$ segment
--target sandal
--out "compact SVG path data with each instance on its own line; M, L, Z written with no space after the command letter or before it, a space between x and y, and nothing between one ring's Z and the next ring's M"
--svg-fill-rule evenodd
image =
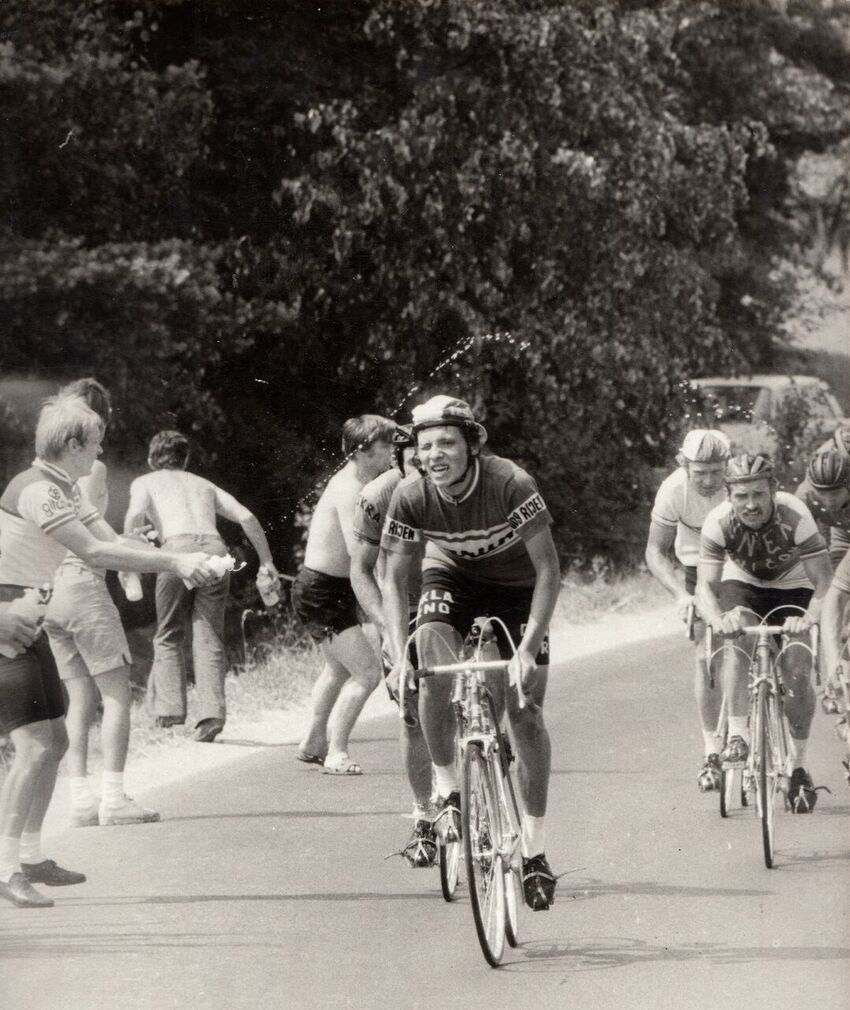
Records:
M324 765L325 758L320 755L311 753L300 749L295 756L296 760L309 764Z
M351 760L347 754L343 754L331 764L324 762L323 771L325 774L349 776L357 776L362 774L362 770L359 764Z

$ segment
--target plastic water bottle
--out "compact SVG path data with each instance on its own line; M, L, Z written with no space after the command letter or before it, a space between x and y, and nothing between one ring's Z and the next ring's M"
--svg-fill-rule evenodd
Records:
M212 555L208 557L206 563L209 568L220 578L224 577L228 572L240 571L245 566L244 561L238 568L235 558L229 553L223 556ZM187 588L193 588L189 581L183 580Z
M15 599L7 607L8 612L21 614L31 618L40 624L43 619L45 611L51 595L51 590L49 586L39 588L27 588L21 597ZM8 643L0 643L0 654L8 658L13 658L24 653L24 649Z
M257 588L262 600L263 604L268 608L275 606L279 601L278 583L266 566L260 566L256 581Z
M119 581L129 602L136 602L142 600L143 596L142 584L138 573L134 572L118 572Z

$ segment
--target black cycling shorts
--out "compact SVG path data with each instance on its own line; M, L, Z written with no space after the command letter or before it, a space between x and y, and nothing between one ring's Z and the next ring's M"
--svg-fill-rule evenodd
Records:
M517 647L527 626L534 587L518 587L479 582L453 569L441 568L428 568L424 572L417 618L417 628L436 622L450 624L464 639L469 634L477 617L484 616L502 619L514 643ZM510 659L514 652L499 623L493 625L500 656L504 659ZM549 641L547 633L535 661L539 665L549 665Z
M722 611L727 612L739 606L744 607L754 612L763 620L770 614L769 623L782 624L787 617L800 616L800 611L788 609L792 607L807 608L813 594L812 588L792 588L786 589L756 586L736 580L729 580L720 582L719 593L719 604Z
M683 566L685 577L685 590L689 595L693 595L695 592L697 581L697 566Z
M0 727L6 735L21 727L43 721L64 717L66 713L65 697L61 682L46 634L42 632L33 644L21 654L13 658L0 656ZM23 587L0 585L0 601L10 601L22 596Z
M296 578L292 591L293 606L297 616L313 639L318 643L361 623L356 597L349 578L332 576L303 567Z

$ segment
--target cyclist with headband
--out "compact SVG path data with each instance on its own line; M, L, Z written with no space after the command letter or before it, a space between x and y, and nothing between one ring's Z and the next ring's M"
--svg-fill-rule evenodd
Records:
M358 500L354 518L354 541L351 557L351 582L359 603L369 619L384 637L382 602L382 591L385 557L380 548L383 520L395 489L403 480L421 480L421 475L414 462L415 452L411 426L398 426L393 437L393 466L364 487ZM418 696L407 695L407 712L401 728L402 757L413 796L413 834L401 853L411 866L417 868L433 866L436 855L436 846L431 799L432 783L432 764L418 714ZM415 626L421 579L421 552L411 565L408 587L409 612L411 627ZM411 664L417 665L415 648L411 646ZM385 675L391 672L385 658Z
M679 467L663 481L657 493L652 511L645 556L649 570L676 600L683 621L694 601L693 596L696 586L700 531L708 513L725 500L724 471L730 454L728 439L719 431L698 429L687 432L677 458ZM704 747L704 762L698 774L698 787L703 793L720 788L721 772L719 753L723 744L717 733L720 710L719 692L711 689L702 643L706 626L701 620L694 621L695 668L694 688L701 722ZM672 552L684 571L684 583L671 558Z
M426 666L455 659L479 615L502 619L518 648L514 656L499 625L494 629L501 654L510 659L509 677L516 690L508 690L507 708L518 753L520 786L525 807L521 829L525 901L535 910L544 910L553 902L556 879L545 857L544 827L551 759L550 743L542 712L548 665L548 627L559 591L560 568L550 529L551 515L532 477L511 461L492 455L479 455L488 435L466 402L442 394L413 409L413 433L425 479L400 482L393 495L384 524L381 545L386 553L384 608L387 643L394 665L390 683L394 690L407 668L404 652L408 631L408 580L413 560L426 544L417 626L431 632L420 637L421 660ZM455 825L459 806L459 784L455 758L455 725L450 706L451 683L443 677L423 682L420 703L424 731L434 766L438 797L437 829L447 832Z
M715 632L731 637L739 635L744 627L769 617L770 623L782 624L790 635L804 634L817 619L832 576L825 543L807 506L793 495L778 490L772 461L768 456L743 454L728 461L725 479L729 499L710 512L702 527L696 598L700 611ZM782 659L782 672L788 689L784 706L790 727L788 770L790 778L789 799L793 812L804 813L814 810L817 794L805 765L806 750L815 704L806 649L791 649ZM746 760L749 749L747 671L748 661L741 651L728 646L724 651L723 683L728 705L728 742L720 760L734 762ZM803 614L789 608L803 608Z
M805 479L797 488L796 495L807 505L829 546L830 558L835 568L850 547L850 458L836 449L829 449L813 456L809 462Z

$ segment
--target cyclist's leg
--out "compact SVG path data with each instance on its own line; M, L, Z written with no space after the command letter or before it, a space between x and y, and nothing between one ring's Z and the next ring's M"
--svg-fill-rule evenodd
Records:
M347 759L349 736L366 701L381 679L380 659L361 627L350 627L322 643L322 648L326 657L336 661L337 667L344 666L350 676L342 682L336 701L327 720L328 742L328 752L325 765L330 768L336 768Z
M305 735L302 739L299 748L302 753L323 758L327 755L327 727L329 718L343 685L350 675L344 665L329 655L322 642L319 647L324 659L323 667L313 686L311 693L311 718Z
M702 729L704 746L704 755L718 754L723 745L717 732L723 693L717 687L711 688L711 680L705 653L705 623L698 619L694 623L694 640L695 652L694 675L694 690Z
M722 756L724 760L742 760L748 752L750 741L750 728L748 724L749 698L748 687L749 654L750 648L745 639L725 642L721 672L722 691L727 701L728 723L728 740ZM761 605L757 588L741 582L729 580L721 582L719 596L720 609L726 612L737 607L742 609L742 623L749 625L758 623L761 613L759 609Z

